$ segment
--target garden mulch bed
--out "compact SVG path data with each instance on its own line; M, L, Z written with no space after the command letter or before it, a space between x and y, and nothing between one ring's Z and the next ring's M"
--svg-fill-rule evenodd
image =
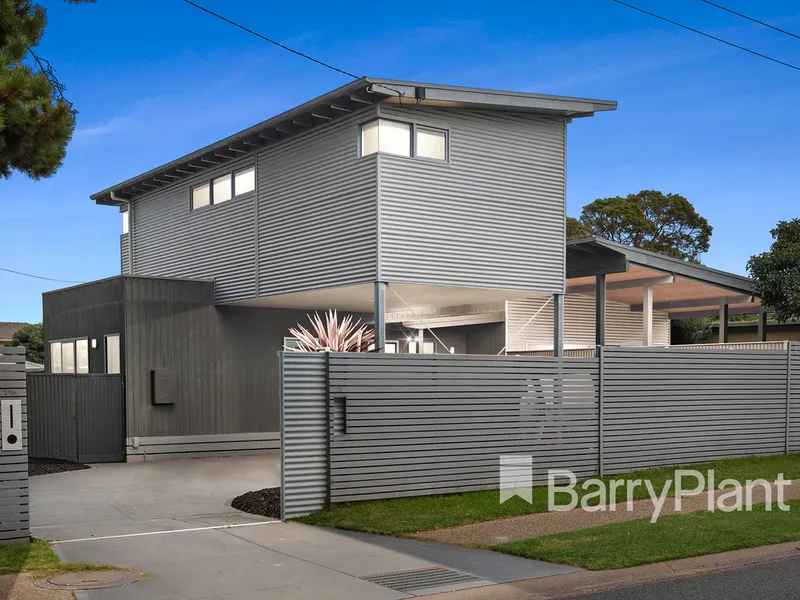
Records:
M59 473L80 470L89 469L89 465L64 460L40 458L29 458L29 476L34 476Z
M276 487L247 492L233 499L231 506L235 509L251 514L278 519L280 519L281 513L281 487Z

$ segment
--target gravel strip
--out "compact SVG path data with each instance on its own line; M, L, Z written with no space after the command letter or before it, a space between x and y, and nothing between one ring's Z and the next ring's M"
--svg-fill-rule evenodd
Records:
M84 464L68 461L56 459L29 458L29 476L35 476L60 473L64 472L82 470L92 468Z
M232 501L231 506L235 509L251 514L273 518L280 519L281 513L281 487L276 487L247 492L237 497Z

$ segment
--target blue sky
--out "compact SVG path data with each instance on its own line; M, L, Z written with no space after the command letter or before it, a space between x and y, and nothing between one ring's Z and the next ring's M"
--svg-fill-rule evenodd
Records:
M800 216L800 110L800 73L735 50L605 0L574 0L567 9L555 2L436 2L417 4L391 2L367 5L270 3L251 0L199 0L204 5L294 47L355 73L381 77L619 100L618 111L572 122L568 140L568 213L575 216L592 199L651 189L684 194L714 226L711 251L702 258L710 266L744 274L748 256L768 249L769 231L779 220ZM35 182L18 175L0 183L0 266L66 280L89 281L119 273L120 216L114 208L94 206L88 195L255 123L347 82L347 78L290 54L215 19L178 0L100 0L94 5L73 6L56 0L41 0L49 12L48 28L39 53L53 62L79 113L78 126L63 167L52 179ZM800 64L800 42L696 1L630 0L633 4L795 64ZM41 292L65 286L0 272L0 321L41 319ZM800 6L790 1L719 0L726 6L800 33Z

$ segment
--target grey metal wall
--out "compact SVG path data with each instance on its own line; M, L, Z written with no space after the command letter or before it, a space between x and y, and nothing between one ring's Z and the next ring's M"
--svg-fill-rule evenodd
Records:
M500 454L530 454L534 456L534 481L545 482L547 468L568 468L585 477L596 471L598 438L597 409L597 361L477 356L407 356L383 354L331 354L329 360L330 403L343 402L346 423L341 431L333 432L330 438L331 502L340 502L378 498L425 495L498 488L498 461Z
M115 277L45 293L42 297L45 358L45 368L50 371L50 350L49 343L54 340L84 337L97 340L97 347L93 348L89 344L89 373L105 373L105 349L104 336L108 334L120 334L120 348L122 364L125 358L123 303L124 299L124 289L123 276Z
M376 108L370 107L265 150L258 155L258 248L260 296L375 281L377 269L377 156L358 158L360 123L374 117Z
M596 358L448 356L352 353L328 355L327 372L321 355L293 354L283 373L283 445L289 470L294 459L304 457L292 477L284 481L284 494L294 499L293 515L323 507L327 484L330 503L497 488L500 454L532 455L534 484L545 483L547 468L571 469L579 478L657 466L676 466L742 456L778 454L800 448L800 344L793 344L790 351L743 351L720 349L603 348Z
M382 117L450 130L450 164L386 155L380 155L380 277L384 280L563 293L565 254L565 140L566 124L563 118L526 114L409 106L405 108L384 103L379 108Z
M27 377L28 388L30 456L41 458L51 458L89 463L124 461L125 455L125 408L121 375L77 375L67 374L29 373Z
M120 236L120 260L121 274L130 274L130 264L129 241L129 234L124 234Z
M785 452L787 429L787 353L780 351L753 351L686 349L603 348L601 367L603 382L603 465L607 473L622 472L649 466L689 464L732 457Z
M283 417L281 426L282 496L281 512L284 519L295 517L323 508L328 500L328 437L329 421L326 355L321 353L307 353L285 352L281 354L281 405Z
M204 183L217 176L254 165L254 158L249 156L217 168L208 170L139 198L132 205L131 229L134 249L133 274L152 276L213 279L217 281L217 300L221 302L253 297L255 293L255 191L216 205L190 210L191 187Z
M216 280L216 302L221 303L267 295L375 280L377 265L377 178L376 157L358 159L359 122L369 118L375 109L370 107L322 128L315 129L262 152L202 173L138 198L133 204L132 227L135 274L163 277L203 278ZM256 164L256 191L220 204L190 211L190 188L216 176ZM120 245L123 253L128 243L124 235ZM123 255L122 262L124 272L127 260Z
M0 347L0 399L17 399L21 401L22 439L22 447L18 450L0 450L0 544L14 542L28 542L30 537L28 467L28 450L25 354L25 348ZM0 421L0 439L5 439L9 432L3 430Z

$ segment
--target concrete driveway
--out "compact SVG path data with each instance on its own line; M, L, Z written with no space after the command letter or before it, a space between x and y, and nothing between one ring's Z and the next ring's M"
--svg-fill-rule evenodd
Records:
M363 598L392 600L469 587L483 586L572 572L576 569L444 544L372 536L273 521L232 510L230 500L242 492L279 485L279 456L269 456L169 461L138 464L103 465L87 470L31 478L31 523L34 536L50 540L65 560L108 563L145 572L151 577L130 586L93 591L82 597L103 600L129 600L272 599L290 600L306 598L341 599ZM383 574L421 570L426 584L402 591L364 579Z

